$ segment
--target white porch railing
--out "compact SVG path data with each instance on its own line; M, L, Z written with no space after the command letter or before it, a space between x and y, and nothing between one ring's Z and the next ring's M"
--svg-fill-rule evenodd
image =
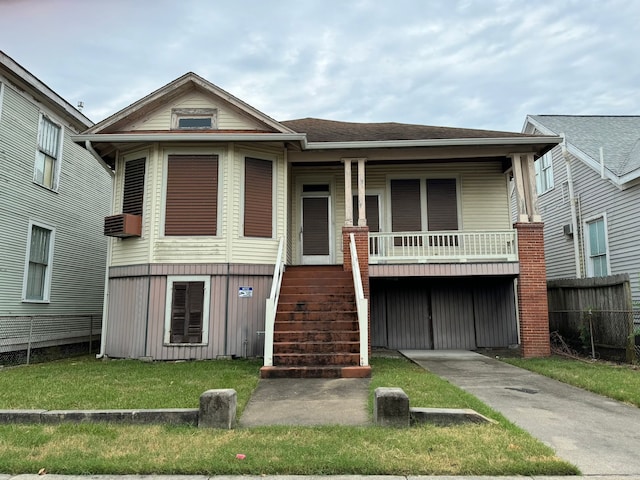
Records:
M368 340L368 301L364 296L359 264L356 247L354 233L350 233L350 250L352 270L356 296L356 303L359 328L360 352L360 366L368 366L368 351L369 347Z
M264 349L264 366L273 366L273 348L274 328L276 313L284 269L284 261L283 257L284 245L284 239L282 236L280 239L277 257L272 281L272 285L270 295L266 302L265 334Z
M402 263L473 262L494 261L517 262L517 235L515 230L501 230L499 231L446 231L424 232L370 232L369 237L369 264Z

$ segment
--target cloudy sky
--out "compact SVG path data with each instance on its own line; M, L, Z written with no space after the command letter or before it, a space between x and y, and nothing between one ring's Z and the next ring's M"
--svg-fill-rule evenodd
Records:
M308 117L360 122L394 121L430 125L520 131L527 114L640 114L640 0L82 0L0 0L0 49L74 105L83 100L85 115L97 122L187 72L195 72L272 117L281 120Z

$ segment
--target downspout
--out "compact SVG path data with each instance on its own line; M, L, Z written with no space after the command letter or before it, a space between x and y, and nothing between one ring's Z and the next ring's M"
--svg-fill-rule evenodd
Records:
M112 253L112 244L113 240L109 237L107 247L107 253L104 284L104 291L102 317L100 352L96 356L97 359L101 359L105 356L106 344L106 335L108 323L109 288L109 268L111 263ZM85 141L85 147L90 153L110 174L112 182L111 192L113 197L113 190L114 173L110 168L106 167L106 164L102 158L93 147L90 141ZM113 212L113 204L112 202L111 212Z
M579 235L577 214L576 207L576 202L573 185L571 167L571 161L568 154L566 144L566 139L563 134L563 142L561 145L563 158L565 162L569 197L570 203L571 218L573 235L573 239L574 257L576 273L576 278L582 278L580 253L579 242Z

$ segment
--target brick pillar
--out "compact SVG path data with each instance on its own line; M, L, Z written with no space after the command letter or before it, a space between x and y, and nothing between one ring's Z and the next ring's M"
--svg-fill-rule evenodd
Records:
M350 250L350 234L353 233L355 238L356 248L362 283L363 287L364 297L370 300L369 271L369 228L366 226L363 227L353 226L351 227L343 227L342 231L343 243L343 267L345 271L351 272L352 268ZM368 320L369 358L371 355L371 306L369 302L368 315Z
M523 354L524 358L533 357L545 357L550 355L550 347L546 273L544 251L543 223L537 222L533 223L516 223L515 227L518 234L518 251L520 271L517 290L520 324L520 334Z

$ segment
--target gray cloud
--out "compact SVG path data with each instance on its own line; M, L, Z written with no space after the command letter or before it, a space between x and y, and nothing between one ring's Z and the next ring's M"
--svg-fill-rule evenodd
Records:
M519 131L527 113L597 114L640 114L640 67L636 66L640 2L580 0L459 0L397 0L393 2L322 0L151 1L14 0L0 2L0 48L72 103L82 100L85 104L84 113L97 122L188 71L194 71L276 119L312 116L349 121L387 121Z

